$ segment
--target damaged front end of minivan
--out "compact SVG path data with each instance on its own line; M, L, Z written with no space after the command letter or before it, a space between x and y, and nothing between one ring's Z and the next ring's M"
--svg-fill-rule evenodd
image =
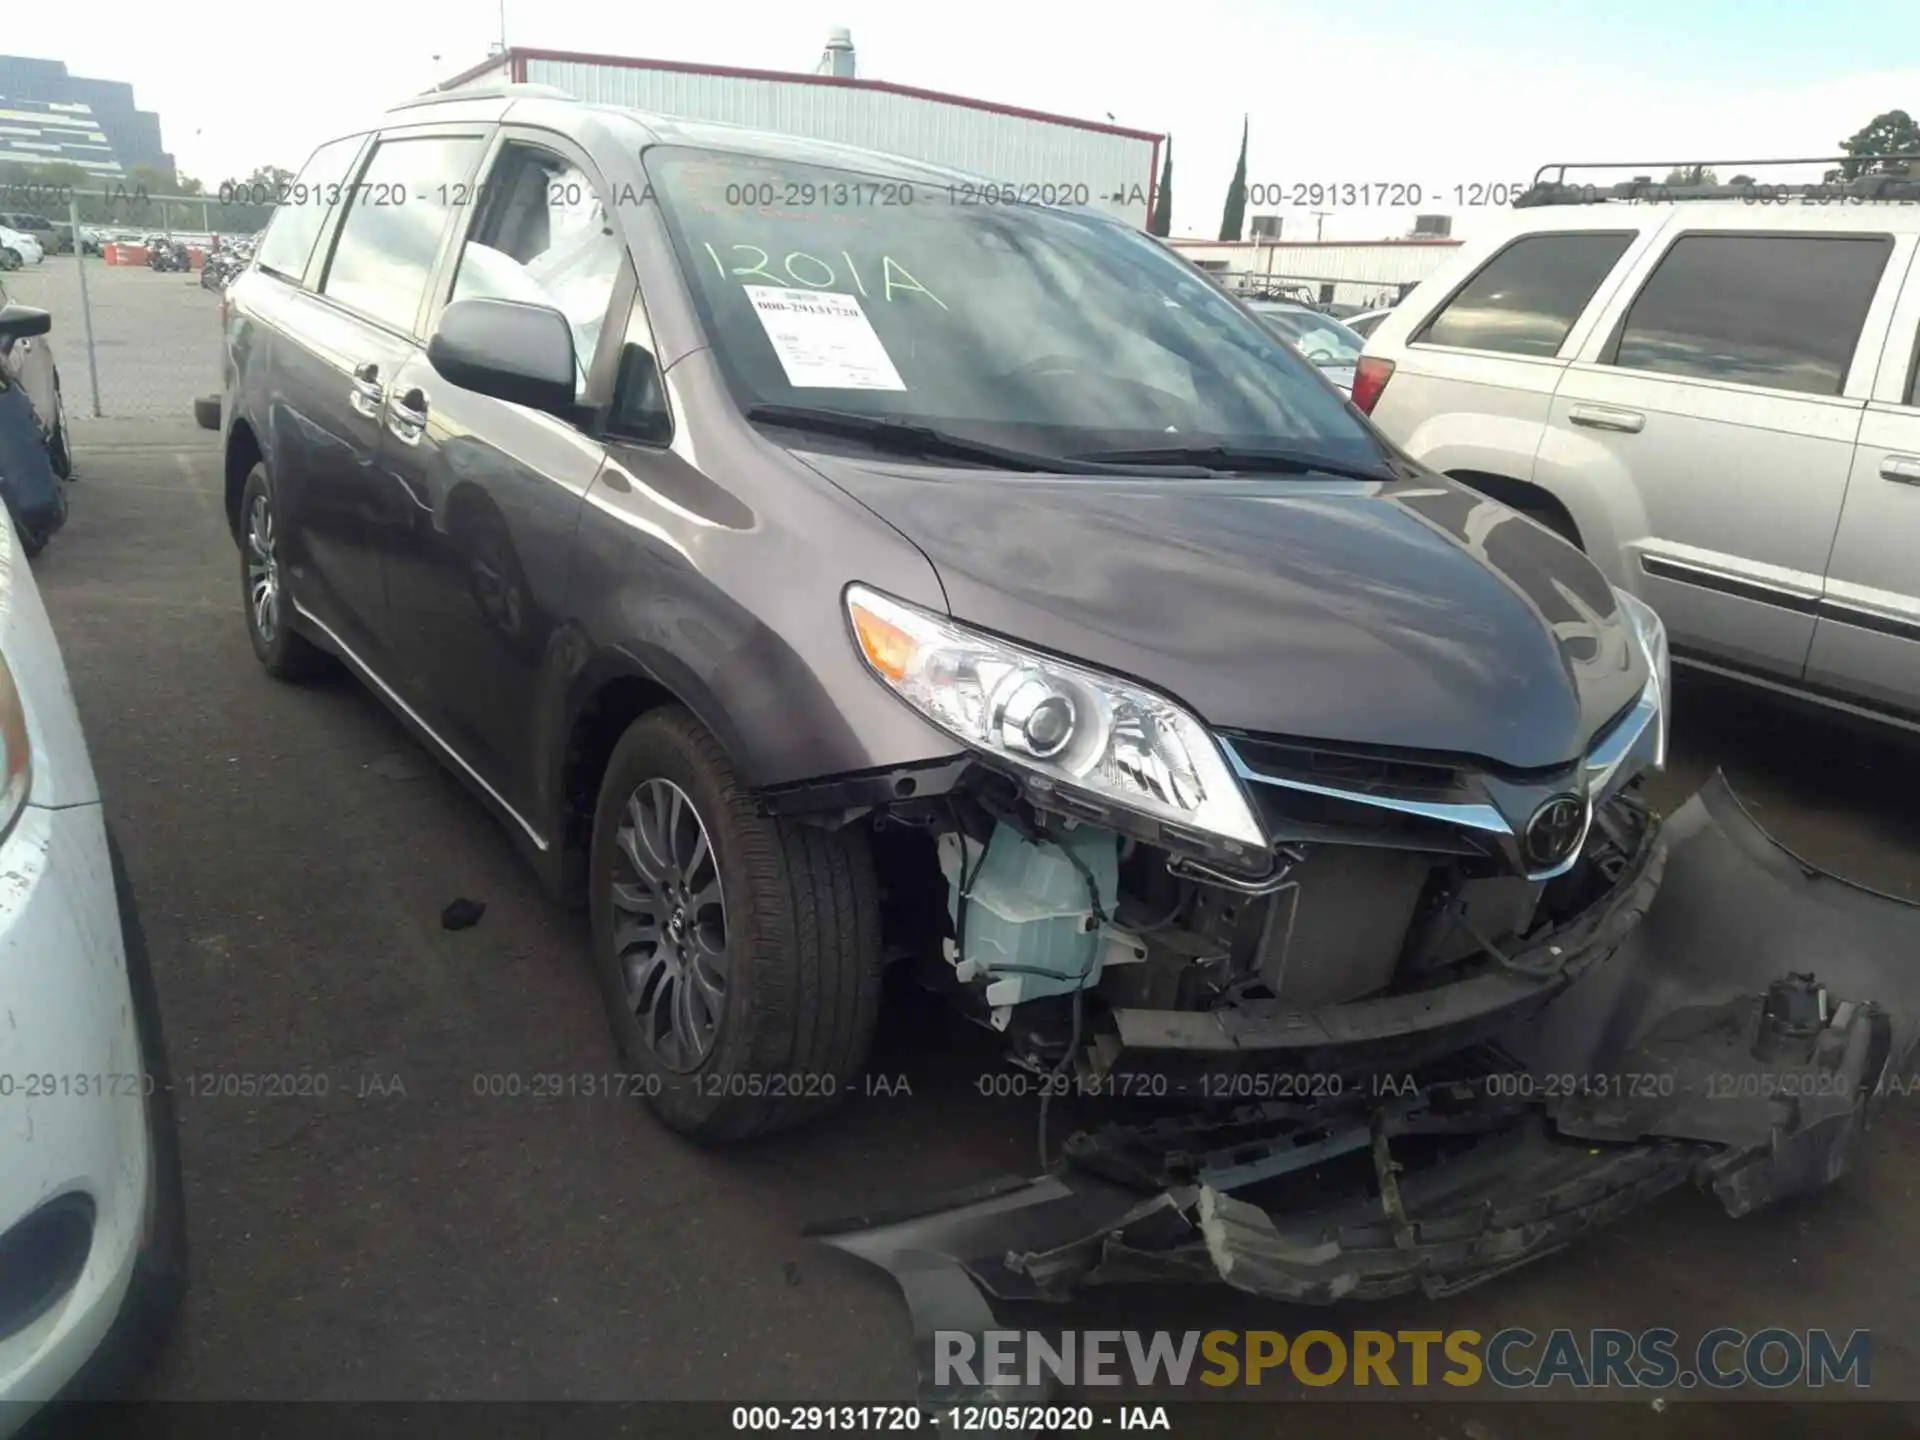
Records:
M992 1329L991 1299L1062 1299L1083 1285L1125 1281L1220 1281L1253 1294L1302 1303L1456 1292L1540 1256L1682 1184L1703 1184L1736 1216L1839 1177L1855 1160L1871 1103L1912 1054L1920 1005L1920 908L1826 875L1783 850L1751 820L1720 776L1664 821L1643 797L1643 776L1665 766L1668 675L1664 630L1646 607L1621 595L1644 683L1570 765L1521 768L1446 754L1210 728L1158 693L853 588L847 598L854 637L875 673L924 714L977 744L967 758L915 775L873 777L841 794L844 821L875 825L895 952L1005 1041L1010 1062L1038 1077L1035 1094L1100 1098L1102 1123L1063 1137L1045 1173L816 1227L826 1242L888 1269L904 1288L924 1347L936 1331Z

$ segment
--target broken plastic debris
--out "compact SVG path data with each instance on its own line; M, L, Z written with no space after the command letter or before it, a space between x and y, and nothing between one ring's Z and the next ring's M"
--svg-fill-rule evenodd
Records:
M452 931L464 930L477 924L485 912L486 903L458 897L444 908L441 916L443 928Z

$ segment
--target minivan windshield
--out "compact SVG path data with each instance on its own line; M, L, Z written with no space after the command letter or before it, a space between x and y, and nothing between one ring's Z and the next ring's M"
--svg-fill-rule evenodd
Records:
M1097 457L1101 452L1161 450L1284 451L1352 469L1381 467L1383 447L1309 365L1186 264L1138 231L1093 213L989 201L977 190L744 155L656 146L645 153L648 171L710 345L742 406L810 407L935 427L947 434L1046 455Z

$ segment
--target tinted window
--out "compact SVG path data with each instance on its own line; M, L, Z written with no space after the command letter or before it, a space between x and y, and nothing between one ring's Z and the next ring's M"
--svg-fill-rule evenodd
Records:
M1825 395L1839 394L1892 243L1888 238L1694 235L1677 239L1637 297L1622 328L1614 363L1624 367Z
M452 299L495 298L523 301L555 308L567 317L574 338L577 394L584 394L587 369L595 353L625 254L590 178L561 157L528 146L505 146L483 189L486 207L463 249Z
M1426 344L1544 357L1556 355L1578 316L1635 236L1630 232L1599 234L1551 234L1523 238L1500 252L1449 301L1417 339Z
M257 266L297 282L302 276L330 208L362 143L363 136L352 136L321 146L313 155L285 196L275 197L277 206L259 247Z
M479 156L482 141L471 137L424 137L382 141L355 188L322 287L323 292L358 311L402 331L411 331L426 290L448 217Z
M978 204L946 186L753 157L654 149L646 161L707 339L735 392L742 400L823 407L932 424L974 437L1046 454L1069 455L1107 449L1208 445L1292 449L1364 466L1380 463L1381 445L1303 358L1150 237L1089 212L1040 206Z

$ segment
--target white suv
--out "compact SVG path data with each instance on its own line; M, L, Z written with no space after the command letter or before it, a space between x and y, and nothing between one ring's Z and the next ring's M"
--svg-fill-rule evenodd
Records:
M1413 457L1529 514L1586 549L1616 584L1650 602L1667 624L1674 658L1920 729L1920 262L1920 203L1846 198L1724 185L1724 198L1625 204L1558 186L1562 201L1518 208L1498 233L1470 241L1378 325L1358 362L1353 401Z

